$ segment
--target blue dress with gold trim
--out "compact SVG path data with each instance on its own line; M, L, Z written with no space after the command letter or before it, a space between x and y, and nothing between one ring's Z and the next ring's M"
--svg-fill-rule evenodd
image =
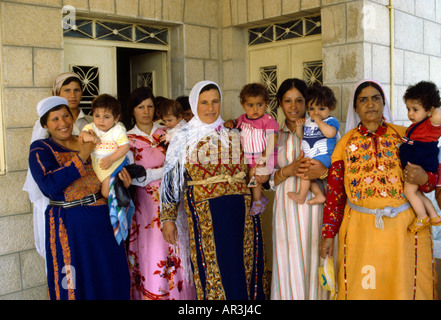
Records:
M130 279L125 251L124 243L118 245L114 236L109 216L109 211L106 199L102 198L93 204L66 209L49 205L45 212L46 252L47 279L50 299L60 300L111 299L130 299ZM77 151L70 150L49 139L35 141L30 147L29 166L33 177L43 194L50 199L58 201L70 201L82 199L86 196L100 191L101 185L89 162L83 163L79 157Z

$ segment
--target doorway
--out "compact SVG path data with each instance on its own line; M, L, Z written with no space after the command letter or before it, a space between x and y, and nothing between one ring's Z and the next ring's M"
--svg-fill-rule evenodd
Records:
M169 82L167 50L151 49L145 46L124 46L117 42L99 41L91 41L87 39L75 39L65 38L64 51L64 71L76 72L81 77L83 84L83 97L81 103L81 107L86 114L90 113L90 106L93 98L102 93L106 93L116 97L124 108L131 91L140 86L147 86L151 87L155 96L162 96L169 97Z

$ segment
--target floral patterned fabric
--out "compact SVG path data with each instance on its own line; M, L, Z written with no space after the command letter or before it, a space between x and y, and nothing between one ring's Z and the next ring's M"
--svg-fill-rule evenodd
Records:
M392 218L383 217L384 229L376 228L374 215L359 212L349 207L345 202L349 201L358 206L373 209L381 209L387 206L397 207L407 202L403 192L403 176L399 154L399 144L405 131L404 127L383 123L376 132L367 131L362 125L350 131L340 139L332 156L332 165L328 179L327 199L324 213L322 235L325 239L338 236L338 292L337 299L436 299L436 285L437 281L430 228L425 228L414 234L409 231L408 227L415 217L412 207Z
M195 288L186 281L182 265L182 260L174 246L170 245L163 239L159 217L160 209L159 192L160 180L156 180L144 187L137 187L135 201L136 212L132 220L128 250L128 255L132 286L132 299L141 300L157 300L184 299L189 300L195 298ZM151 169L162 167L165 159L165 149L159 145L159 137L165 133L160 127L151 136L128 133L130 148L134 155L135 163Z

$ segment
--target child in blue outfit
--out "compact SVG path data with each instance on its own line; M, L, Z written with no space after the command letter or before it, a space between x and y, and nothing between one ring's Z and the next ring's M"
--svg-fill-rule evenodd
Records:
M307 158L320 160L328 169L331 165L331 156L336 144L339 127L339 123L337 119L329 114L336 108L336 100L332 91L329 87L317 85L307 88L305 103L310 117L307 119L300 119L297 121L296 134L302 141L301 146ZM288 197L298 203L305 203L308 191L311 190L315 197L306 202L310 205L325 203L326 197L318 183L312 180L301 179L300 186L298 192L288 192Z

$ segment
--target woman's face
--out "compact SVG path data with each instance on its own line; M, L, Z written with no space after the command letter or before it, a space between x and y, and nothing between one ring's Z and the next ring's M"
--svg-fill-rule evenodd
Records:
M133 116L134 114L136 124L139 126L145 125L149 125L153 123L153 121L155 113L155 109L153 101L150 97L147 99L143 100L140 104L135 107L133 111Z
M295 122L299 119L304 117L306 108L305 107L305 98L298 89L292 88L286 92L283 96L281 101L279 101L285 116L287 125L289 126L293 124L295 128Z
M380 124L382 119L383 111L384 104L383 99L380 93L376 88L370 86L363 89L357 97L355 110L357 114L358 114L363 125L370 124Z
M51 111L48 116L46 125L44 126L49 132L53 140L59 143L68 140L71 136L72 131L73 127L73 120L72 116L69 112L66 107L64 107L55 111Z
M71 110L74 109L78 109L82 96L82 92L81 87L79 83L75 81L71 81L70 83L61 87L59 94L59 96L67 99L68 101L68 105Z
M221 102L220 95L219 91L215 89L210 89L210 90L202 92L199 96L197 108L198 117L203 123L208 124L214 123L219 117L220 113Z

